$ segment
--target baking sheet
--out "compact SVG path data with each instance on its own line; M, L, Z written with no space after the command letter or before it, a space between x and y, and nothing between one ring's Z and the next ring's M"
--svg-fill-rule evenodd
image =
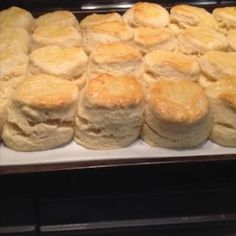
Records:
M0 146L0 166L27 165L58 163L76 162L83 161L113 160L125 160L134 159L154 158L156 157L166 159L164 158L177 157L185 157L187 158L193 156L206 156L230 154L236 154L236 148L229 148L223 147L208 141L199 147L192 149L174 150L161 148L157 148L151 147L145 143L141 140L137 140L136 142L129 146L125 148L113 150L91 150L84 148L72 141L71 143L63 147L51 150L36 152L18 152L11 150L7 148L2 144Z

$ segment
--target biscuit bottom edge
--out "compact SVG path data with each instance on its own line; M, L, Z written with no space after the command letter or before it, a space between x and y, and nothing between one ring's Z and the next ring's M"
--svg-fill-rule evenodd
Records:
M4 126L2 138L4 142L5 146L13 150L18 151L26 152L47 150L57 148L68 143L72 140L74 132L73 127L66 127L58 125L50 128L54 131L49 132L43 127L39 128L37 133L36 130L29 135L28 135L21 130L17 124L10 124L8 121ZM45 135L42 134L45 133Z
M224 125L218 124L214 124L213 128L209 137L210 140L215 143L222 146L229 147L236 147L236 129L229 127L225 127Z
M157 147L174 149L191 148L195 148L204 143L207 139L209 135L210 131L210 127L209 126L206 130L187 135L187 133L185 138L182 137L178 139L174 139L170 137L166 137L162 136L147 125L147 123L144 123L142 130L141 137L146 143L153 147Z
M132 132L134 133L121 137L119 137L112 134L104 135L102 136L98 134L96 134L97 130L93 133L86 132L75 130L76 135L74 137L74 141L78 144L84 147L89 149L100 150L106 150L117 149L126 147L134 142L135 142L139 135L140 131L140 129L138 130Z

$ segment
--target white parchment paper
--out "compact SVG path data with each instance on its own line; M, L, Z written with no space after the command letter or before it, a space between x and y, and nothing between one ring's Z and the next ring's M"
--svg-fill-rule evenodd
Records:
M222 147L213 143L210 141L208 141L199 147L193 149L175 150L160 148L155 148L151 147L145 143L141 140L137 140L136 142L129 146L125 148L113 150L90 150L82 147L73 142L63 147L58 148L51 150L36 152L18 152L11 150L7 148L2 144L0 146L0 166L22 165L43 164L56 163L75 162L82 161L105 160L123 159L159 157L163 158L168 157L181 157L198 156L213 155L232 154L236 154L236 148L230 148Z

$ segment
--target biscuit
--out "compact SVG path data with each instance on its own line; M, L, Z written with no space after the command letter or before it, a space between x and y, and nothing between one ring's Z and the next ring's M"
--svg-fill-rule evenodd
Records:
M15 53L15 51L9 50L3 50L0 54L0 81L7 81L18 78L24 77L27 72L28 64L28 56L25 54L21 52Z
M204 55L199 58L199 61L201 74L199 82L201 86L206 87L210 86L210 85L218 80L228 77L236 76L236 52L226 52L214 51L210 51Z
M134 33L133 45L137 47L141 50L142 53L147 53L151 51L160 49L163 50L174 51L176 48L177 42L171 30L167 28L161 28L141 27L137 27L139 28L135 28Z
M38 17L35 21L37 27L53 26L64 27L72 26L76 28L80 27L79 26L78 20L72 12L64 10L59 10L61 11L55 11L44 14Z
M70 47L75 46L73 47L78 47L82 45L82 36L78 30L74 27L70 26L65 27L54 25L50 26L39 27L35 29L32 35L32 50L42 47L51 45L55 45L65 47Z
M29 69L30 73L37 75L42 73L58 77L58 78L70 80L74 82L79 85L79 88L82 88L85 83L81 78L82 74L86 71L87 67L88 58L84 51L81 48L71 47L64 48L56 46L46 46L48 47L43 47L36 50L32 52L29 56L30 61L30 65Z
M210 139L214 142L220 145L231 147L236 147L236 76L234 77L229 77L216 82L213 86L211 86L206 89L206 93L209 98L210 103L213 111L213 128L210 135Z
M164 27L168 25L169 23L169 14L167 10L161 6L162 5L152 3L144 2L141 2L134 4L132 8L128 9L124 14L123 16L123 20L132 27L155 27L153 28L160 27Z
M15 52L15 53L18 52L26 53L26 55L29 51L30 43L30 38L28 34L24 29L25 28L15 27L16 26L2 27L1 25L0 32L0 52L2 52L4 50L11 50Z
M227 32L231 29L236 29L236 8L235 6L233 7L227 7L217 8L213 10L213 13L212 13L218 23L219 28L220 28L223 33L227 34Z
M144 101L142 87L135 78L127 76L118 77L106 74L101 74L92 80L89 80L85 88L82 90L79 101L76 119L75 134L74 138L76 142L85 147L92 149L111 149L124 147L135 141L139 135L143 119L143 113Z
M87 16L82 20L81 19L80 25L81 29L84 29L92 26L95 25L102 23L115 21L122 22L123 20L120 14L114 12L112 13L102 14L98 14L94 13Z
M191 148L199 145L205 141L210 134L212 118L207 98L203 90L199 85L188 80L167 80L163 79L152 85L149 90L147 96L147 102L144 113L144 123L141 136L145 142L152 146L156 146L168 148Z
M14 150L21 151L36 151L54 148L69 142L72 138L74 133L73 127L78 97L78 91L76 87L72 82L55 78L55 77L44 75L37 76L29 76L24 81L17 89L12 99L12 102L9 108L6 122L3 131L2 138L6 146Z
M171 8L170 13L170 19L171 23L175 24L180 28L184 28L197 26L208 27L216 30L218 29L218 25L213 15L203 8L198 7L189 5L181 4L175 6Z
M6 118L7 118L7 113L8 107L11 101L11 97L13 94L13 88L6 83L0 82L0 141L1 139L2 133Z
M124 43L109 43L111 44L106 44L98 46L89 56L88 71L89 75L91 78L98 74L104 73L120 75L127 75L131 76L140 77L142 72L141 68L142 64L142 55L140 51L136 48Z
M144 58L143 67L143 74L141 79L145 86L148 87L154 83L158 80L163 78L167 78L186 79L194 81L198 81L200 74L200 69L197 60L190 56L185 55L180 53L161 50L154 50L146 55Z
M0 23L1 27L6 26L4 27L14 26L23 28L28 32L30 32L35 28L34 19L31 13L21 8L13 6L7 9L0 11Z
M231 30L228 32L228 36L227 37L230 50L231 51L235 51L236 53L236 28L235 30Z
M90 27L83 30L83 43L85 51L89 53L95 48L100 45L103 44L115 42L127 42L132 40L134 35L134 33L133 29L126 24L122 22L117 21L114 21L110 22L106 22L94 25Z
M192 55L197 55L197 56L205 54L207 52L212 50L227 51L228 47L228 43L226 37L222 34L212 29L203 27L192 27L184 30L180 33L179 34L177 38L178 44L178 51L185 54Z

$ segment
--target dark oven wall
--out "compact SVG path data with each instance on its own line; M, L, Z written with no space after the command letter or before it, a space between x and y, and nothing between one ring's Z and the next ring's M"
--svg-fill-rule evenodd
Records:
M219 161L214 163L210 162L187 164L170 164L104 168L64 171L7 175L0 177L1 186L0 207L0 235L9 236L21 235L44 236L66 236L75 235L106 236L110 235L119 236L157 236L177 235L186 236L224 235L231 236L236 234L236 161Z
M98 11L102 10L111 11L117 10L121 12L128 8L134 3L139 1L134 1L124 0L120 1L116 0L109 1L101 0L86 1L76 0L16 0L9 0L5 1L0 1L0 9L8 8L9 7L15 5L26 9L36 13L39 12L43 12L50 11L58 9L66 9L74 11L87 11L94 10ZM162 5L168 8L174 5L181 3L185 3L204 7L210 10L217 6L235 5L236 1L234 0L210 0L206 1L200 0L189 0L191 1L183 0L171 0L167 1L163 0L156 1L150 0L147 2L157 2Z

